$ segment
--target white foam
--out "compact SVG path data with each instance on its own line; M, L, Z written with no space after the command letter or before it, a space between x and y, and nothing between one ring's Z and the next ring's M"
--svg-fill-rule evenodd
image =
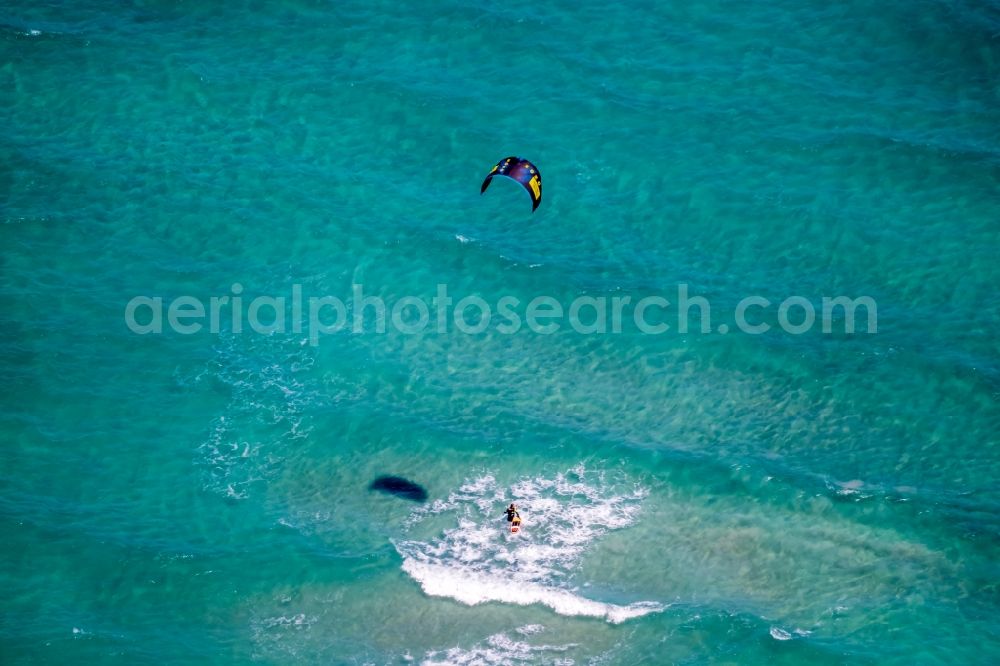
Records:
M771 627L769 632L772 638L777 640L782 641L790 640L792 637L790 633L778 627Z
M211 379L227 386L231 394L230 404L211 424L207 439L199 446L200 460L206 471L205 488L236 500L248 499L252 485L275 473L285 451L298 441L309 436L313 427L309 415L309 406L321 402L322 395L315 383L304 376L315 362L311 351L293 346L293 341L232 336L220 338L209 366L189 380L195 383ZM272 359L272 363L261 363L262 358Z
M422 666L477 666L498 664L527 663L535 663L540 652L565 652L576 647L576 643L559 646L543 645L534 645L521 641L511 639L507 635L499 633L488 637L484 645L480 644L468 649L454 647L446 650L429 652L421 662ZM570 666L575 662L571 659L547 658L546 663Z
M303 612L290 617L286 616L282 616L264 619L260 625L266 628L291 626L294 627L306 627L311 625L315 622L315 618L308 618Z
M496 602L524 605L541 604L563 615L598 617L614 624L664 609L657 601L618 605L585 598L571 589L568 581L589 545L608 531L626 527L634 523L646 491L635 487L624 494L616 494L602 480L588 481L581 465L569 473L549 478L524 478L507 489L500 487L493 476L485 475L466 482L446 498L416 510L411 516L411 528L429 515L456 512L457 527L446 530L440 538L427 542L412 540L396 542L396 549L403 557L403 569L429 595L450 598L468 605ZM525 520L520 534L509 534L500 514L508 498L516 501Z
M550 608L559 614L569 616L584 616L600 618L615 624L651 613L662 611L664 607L657 602L639 602L624 606L591 600L567 590L536 583L525 583L510 580L500 573L482 574L446 565L419 562L412 559L405 559L402 569L416 580L424 591L431 596L447 597L468 605L475 605L492 601L526 606L540 604Z

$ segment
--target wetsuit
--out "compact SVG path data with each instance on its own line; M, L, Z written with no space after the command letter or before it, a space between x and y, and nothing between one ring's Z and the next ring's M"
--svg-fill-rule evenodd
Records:
M508 522L513 522L514 518L517 517L519 518L519 513L514 509L509 508L505 510L505 511Z

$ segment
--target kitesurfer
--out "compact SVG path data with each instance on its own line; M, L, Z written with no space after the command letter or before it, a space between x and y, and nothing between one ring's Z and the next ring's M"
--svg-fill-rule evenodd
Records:
M505 511L506 517L509 522L513 522L515 518L520 518L519 514L516 507L514 503L511 503Z

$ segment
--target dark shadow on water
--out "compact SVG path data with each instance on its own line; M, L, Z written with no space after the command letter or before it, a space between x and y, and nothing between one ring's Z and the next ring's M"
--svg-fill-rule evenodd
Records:
M428 495L425 489L421 486L404 478L396 476L380 476L371 482L369 486L369 490L382 492L406 499L419 502L426 501Z

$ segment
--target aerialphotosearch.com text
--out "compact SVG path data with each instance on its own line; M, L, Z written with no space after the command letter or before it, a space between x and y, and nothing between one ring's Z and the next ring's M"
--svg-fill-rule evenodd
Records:
M726 334L736 331L755 336L774 330L797 336L818 329L825 334L877 333L877 304L872 297L822 297L814 300L801 296L790 296L777 302L759 295L745 297L738 302L725 323L713 323L711 302L705 297L691 294L687 284L681 283L668 295L580 295L567 302L546 294L528 298L504 295L491 302L477 294L454 297L446 284L437 284L434 297L408 296L385 298L365 293L364 285L352 284L350 297L304 295L301 284L293 284L287 296L260 295L249 299L240 283L233 283L229 294L202 298L181 295L167 302L160 296L139 295L128 301L123 312L127 328L138 335L159 334L167 330L184 335L208 333L305 334L309 344L316 347L323 337L339 333L383 334L390 330L405 334L456 331L470 336L492 331L511 336L525 331L545 336L569 329L581 334L619 334L626 331L654 335L670 333Z

